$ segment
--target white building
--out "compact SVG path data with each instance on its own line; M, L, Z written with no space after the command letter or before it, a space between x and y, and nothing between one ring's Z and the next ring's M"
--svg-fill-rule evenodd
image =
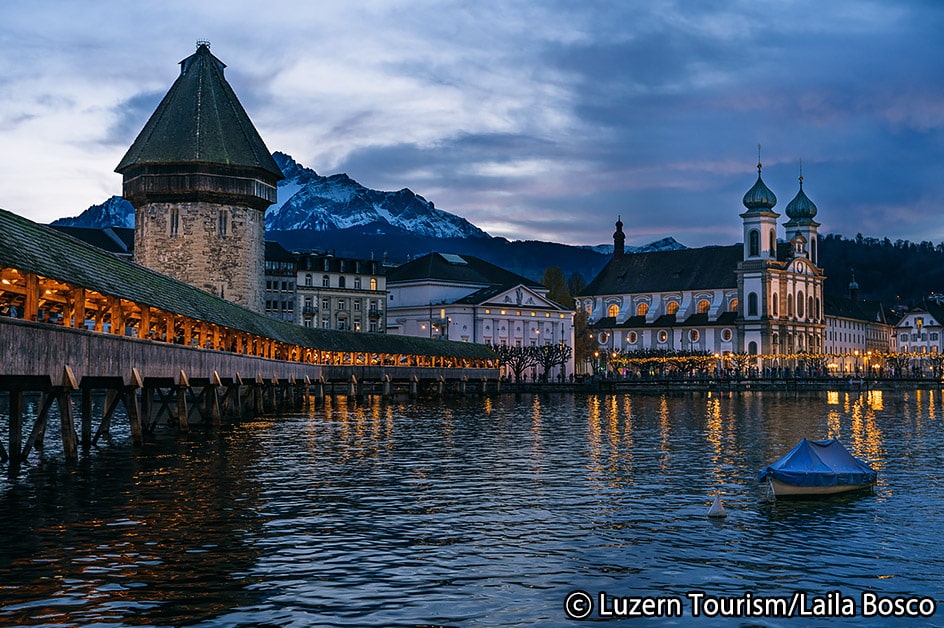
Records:
M549 290L541 284L515 274L473 256L431 253L387 272L388 301L387 318L387 333L494 345L524 346L562 343L573 348L573 311L546 298ZM573 372L573 355L562 371L565 376ZM561 373L556 369L548 377L555 378Z
M826 296L825 303L826 329L824 339L824 348L827 355L829 371L834 374L866 374L882 367L882 355L895 351L895 327L887 322L884 308L879 302L862 300L858 296L858 286L853 279L850 285L850 294L848 298Z

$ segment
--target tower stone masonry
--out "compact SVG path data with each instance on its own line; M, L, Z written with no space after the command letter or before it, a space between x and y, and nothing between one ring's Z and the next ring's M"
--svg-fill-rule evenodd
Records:
M123 175L123 195L136 207L135 260L140 264L258 312L262 312L264 296L264 212L276 199L276 185L283 175L223 75L225 65L210 53L208 42L199 42L195 53L181 62L181 73L115 170Z

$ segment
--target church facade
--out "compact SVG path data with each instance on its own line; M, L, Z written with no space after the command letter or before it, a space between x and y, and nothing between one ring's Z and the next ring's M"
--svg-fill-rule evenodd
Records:
M824 272L818 264L818 224L814 219L818 209L804 192L802 175L798 191L786 208L787 219L780 237L775 195L763 182L759 163L757 181L742 199L746 211L740 214L744 237L743 244L625 255L623 223L617 220L612 259L577 298L577 304L587 315L589 332L601 355L653 351L721 354L740 353L766 358L756 366L788 366L779 358L799 353L822 353L824 346L825 318L823 292Z

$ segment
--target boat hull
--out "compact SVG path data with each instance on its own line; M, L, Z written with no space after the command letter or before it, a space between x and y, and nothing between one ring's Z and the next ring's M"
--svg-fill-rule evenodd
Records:
M849 485L819 486L798 486L784 483L770 477L769 482L775 496L804 496L829 495L847 492L864 490L874 486L870 483Z

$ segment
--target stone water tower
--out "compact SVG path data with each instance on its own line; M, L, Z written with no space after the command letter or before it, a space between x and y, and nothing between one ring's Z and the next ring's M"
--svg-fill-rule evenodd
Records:
M135 206L135 262L258 312L263 310L264 289L264 211L276 200L277 182L284 177L224 76L225 65L211 53L208 42L198 42L196 52L179 63L182 71L115 170L123 176L123 196Z

